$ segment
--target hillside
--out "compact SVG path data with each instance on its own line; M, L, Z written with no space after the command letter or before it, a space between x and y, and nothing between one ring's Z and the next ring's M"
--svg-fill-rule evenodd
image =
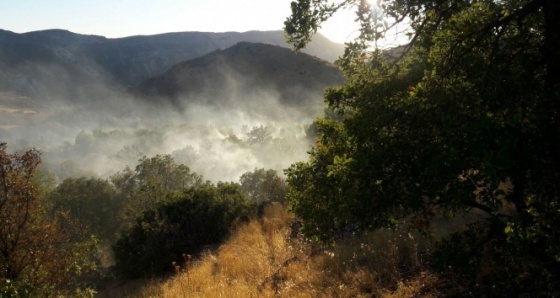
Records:
M341 71L333 65L304 53L297 54L286 48L260 43L241 42L224 50L218 50L199 58L180 63L161 75L154 77L131 89L132 93L140 97L149 98L164 98L184 104L185 102L222 103L233 100L250 100L265 96L275 96L283 103L291 104L318 103L322 101L322 95L327 85L340 85L343 81L343 76Z
M76 34L65 30L47 30L19 34L0 29L0 92L9 92L34 98L70 98L74 100L88 97L92 94L98 95L107 89L114 90L123 90L163 72L179 62L199 57L219 49L225 49L242 41L259 42L288 47L282 31L261 31L212 33L208 32L187 32L171 33L147 36L135 36L111 39L100 36ZM343 45L331 42L318 34L305 52L328 61L333 61L343 53Z
M106 283L95 297L286 297L443 297L444 279L428 269L424 255L429 248L421 236L412 231L385 230L342 240L334 248L307 241L302 237L295 237L291 225L294 221L293 215L289 213L280 205L273 205L265 210L262 218L253 220L236 228L229 239L212 250L208 250L186 263L178 259L175 275L164 279L144 279L119 283L114 281ZM453 293L447 288L448 293Z

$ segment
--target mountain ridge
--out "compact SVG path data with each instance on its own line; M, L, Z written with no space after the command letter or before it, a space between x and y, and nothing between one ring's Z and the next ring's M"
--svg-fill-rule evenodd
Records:
M241 41L262 42L287 47L283 31L257 31L216 33L212 32L174 32L151 35L140 35L118 38L107 38L102 36L77 34L64 29L57 29L17 33L0 29L0 92L11 92L17 95L39 98L79 98L84 94L95 93L102 85L112 89L125 90L151 77L164 72L179 62L196 58L218 49L225 49ZM306 50L310 54L331 62L343 53L343 45L334 43L318 34Z
M335 66L325 61L304 53L296 53L283 47L262 43L240 42L233 46L222 50L217 50L198 58L181 62L160 75L153 77L130 89L131 93L138 97L151 100L157 100L166 99L180 105L186 102L207 103L226 102L230 98L257 98L269 92L275 92L278 100L284 104L312 104L320 102L326 86L334 86L342 84L343 80L342 72Z

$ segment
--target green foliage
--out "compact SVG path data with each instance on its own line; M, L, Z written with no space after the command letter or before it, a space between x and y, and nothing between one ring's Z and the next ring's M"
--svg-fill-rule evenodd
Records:
M367 15L371 12L368 11L369 5L366 1L358 1L352 0L340 1L340 3L332 3L326 0L300 0L291 2L291 8L292 14L284 23L287 42L293 44L296 50L304 49L306 45L310 42L312 37L320 27L321 23L325 21L333 15L337 11L342 8L355 5L358 6L358 16L362 16L362 20L368 21Z
M195 185L202 183L202 177L190 171L189 167L185 165L176 163L174 159L169 155L157 155L151 158L143 157L133 172L128 166L125 170L111 177L112 181L119 193L120 199L124 201L125 209L123 218L127 224L131 222L145 211L154 209L157 204L163 202L168 198L170 194L183 190Z
M6 151L7 147L6 143L0 143L0 223L0 292L1 297L33 297L52 296L58 293L67 293L72 292L79 287L79 277L95 267L93 256L97 246L96 240L91 238L82 239L69 218L64 213L57 213L52 216L47 215L47 205L43 196L48 186L38 185L40 181L49 181L43 173L37 173L37 167L41 161L39 152L35 150L29 150L22 154L15 153L11 154ZM76 237L81 240L75 242Z
M557 186L560 179L560 125L558 115L560 111L560 53L559 40L558 2L533 0L517 1L426 1L407 0L380 2L383 15L397 23L408 18L412 31L410 42L406 47L383 52L371 47L384 36L375 32L384 28L375 25L376 17L365 23L359 15L363 33L357 42L348 45L345 55L339 62L348 79L343 87L329 90L326 97L330 110L340 118L328 117L318 122L318 139L308 162L296 164L286 171L291 189L289 197L293 211L304 219L304 231L324 241L346 226L352 225L365 230L407 222L420 229L426 229L435 215L477 209L487 214L485 225L491 227L486 235L468 230L485 244L504 239L500 244L490 246L518 258L536 259L535 266L558 277L560 248L558 236L560 192ZM327 1L299 0L297 4L301 11L295 10L286 27L287 34L294 34L294 48L301 48L299 34L307 36L329 10L317 13ZM520 277L523 270L506 262L505 266ZM474 256L477 248L469 249L463 240L468 256ZM353 5L360 1L340 1L341 6ZM516 278L512 281L519 286L524 282Z
M84 234L92 233L100 239L110 243L114 241L120 229L120 215L123 207L123 203L117 195L117 192L111 183L105 180L94 178L69 178L63 181L49 196L49 201L52 205L53 212L68 212L71 217L77 220L78 223L86 229L81 232Z
M172 194L168 201L158 203L156 208L144 212L142 216L138 218L135 225L122 236L113 248L116 260L115 270L125 278L135 278L166 274L173 271L172 262L178 262L182 260L181 254L195 254L201 252L204 246L219 243L227 235L232 224L254 214L254 207L239 184L229 183L219 183L215 185L205 183Z
M243 190L245 190L254 203L259 204L266 202L278 202L283 203L288 190L288 188L283 178L279 176L275 170L255 169L254 171L245 173L241 176L239 181Z
M346 43L347 49L367 49L366 41L376 40L384 36L385 30L390 28L385 18L395 16L391 15L385 16L372 6L372 1L345 0L341 1L321 0L299 0L291 2L291 7L292 15L283 23L287 41L292 44L295 50L299 50L304 49L307 44L323 23L339 10L350 9L354 11L356 15L356 22L360 23L359 30L359 37L356 42ZM347 54L351 52L347 50Z

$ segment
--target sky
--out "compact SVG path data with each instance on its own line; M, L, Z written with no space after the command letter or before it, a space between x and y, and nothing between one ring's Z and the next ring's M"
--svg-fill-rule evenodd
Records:
M18 33L49 29L63 29L82 34L91 34L114 38L136 35L150 35L159 33L188 31L221 32L232 31L243 32L253 30L282 30L284 21L290 14L290 4L292 0L0 0L0 28ZM319 32L333 41L342 43L350 38L355 29L352 12L344 11L323 25Z

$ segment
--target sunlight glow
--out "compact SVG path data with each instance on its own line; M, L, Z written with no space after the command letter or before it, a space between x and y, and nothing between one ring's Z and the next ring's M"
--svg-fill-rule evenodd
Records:
M384 2L383 0L365 0L371 5L373 22L381 26L377 29L385 32L384 37L374 42L375 46L383 49L395 47L409 43L409 39L405 33L410 32L409 22L405 21L400 24L394 24L394 20L388 18L383 12L381 8ZM358 37L360 30L359 25L356 21L357 16L356 9L343 9L339 11L330 19L323 23L319 32L333 41L342 43L351 41Z

